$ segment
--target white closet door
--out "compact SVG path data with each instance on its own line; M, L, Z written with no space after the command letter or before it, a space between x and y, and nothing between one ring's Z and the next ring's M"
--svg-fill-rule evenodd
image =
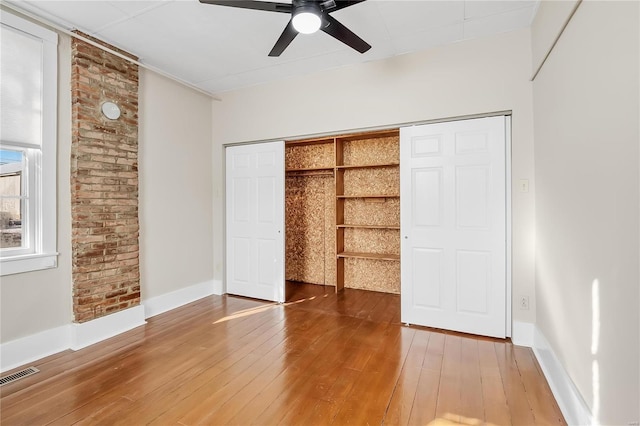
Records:
M226 147L226 277L227 293L260 299L280 302L284 302L284 141Z
M401 128L400 156L401 194L401 294L402 322L495 337L505 337L506 328L506 122L504 117L485 118Z

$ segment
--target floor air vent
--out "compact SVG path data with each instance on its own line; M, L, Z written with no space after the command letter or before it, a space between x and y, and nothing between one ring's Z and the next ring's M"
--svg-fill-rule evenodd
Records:
M6 376L0 378L0 387L14 382L25 377L32 375L40 371L34 367L30 367Z

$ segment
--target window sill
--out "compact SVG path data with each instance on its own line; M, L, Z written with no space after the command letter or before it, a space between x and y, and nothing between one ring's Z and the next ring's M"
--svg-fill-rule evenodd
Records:
M2 276L53 268L57 267L57 259L58 253L45 253L22 255L0 259L0 276Z

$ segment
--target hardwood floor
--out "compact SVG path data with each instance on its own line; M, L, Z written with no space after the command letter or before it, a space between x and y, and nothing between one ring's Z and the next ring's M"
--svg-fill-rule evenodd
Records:
M400 296L347 289L336 296L331 287L306 285L297 287L290 302L280 305L229 296L212 296L150 319L146 325L77 352L67 351L33 363L41 372L0 388L1 425L39 425L102 424L106 425L279 424L313 425L318 424L428 424L437 425L460 424L566 424L531 351L508 342L400 325Z

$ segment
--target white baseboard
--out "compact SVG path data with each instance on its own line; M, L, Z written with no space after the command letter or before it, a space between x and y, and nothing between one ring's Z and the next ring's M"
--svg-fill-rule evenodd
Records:
M73 350L78 350L130 330L146 323L145 318L145 306L139 305L118 312L83 323L77 323L71 324L71 343L70 348Z
M213 280L213 285L214 291L213 289L213 294L217 295L221 295L225 294L225 291L222 280Z
M4 343L0 345L0 371L4 372L68 349L70 348L71 334L70 325L65 325Z
M569 425L593 425L598 423L593 419L590 410L565 369L555 354L544 335L535 324L515 321L513 327L512 343L516 345L531 347L542 370L563 415Z
M215 281L208 281L190 286L143 301L147 318L166 312L197 300L215 294L222 294L215 291L221 289L221 282ZM216 284L219 282L219 288Z
M4 372L68 349L77 350L145 324L144 306L140 305L80 324L75 323L62 326L4 343L0 345L0 371Z
M531 323L517 321L513 322L511 341L512 340L513 344L520 346L533 347L534 341L534 333L535 325Z
M597 420L593 418L590 410L583 398L541 331L535 326L533 350L562 413L568 425L592 425L597 424Z
M223 294L223 285L221 280L213 280L198 284L144 301L141 305L84 323L79 324L73 323L0 344L0 371L4 372L68 349L77 350L99 342L145 324L145 319L190 303L201 298L215 294L219 295Z

